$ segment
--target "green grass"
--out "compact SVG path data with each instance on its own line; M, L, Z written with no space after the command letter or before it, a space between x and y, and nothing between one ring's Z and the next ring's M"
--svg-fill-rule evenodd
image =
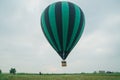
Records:
M55 74L51 75L35 75L29 74L31 75L27 74L28 75L23 74L19 75L21 74L17 75L19 74L15 75L7 74L1 74L0 76L0 80L120 80L120 74L70 74L66 75L68 74L62 75L53 75Z

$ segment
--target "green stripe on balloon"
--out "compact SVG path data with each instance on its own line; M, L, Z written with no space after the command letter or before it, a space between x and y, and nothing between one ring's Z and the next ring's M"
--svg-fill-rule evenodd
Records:
M68 30L69 18L69 7L67 2L63 2L62 5L62 24L63 34L62 32L63 38L63 51L65 51L66 47L67 38L68 34ZM63 53L64 55L64 52Z

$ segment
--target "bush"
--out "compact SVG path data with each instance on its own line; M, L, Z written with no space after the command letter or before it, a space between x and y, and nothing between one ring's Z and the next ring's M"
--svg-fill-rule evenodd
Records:
M2 70L0 70L0 74L2 74Z

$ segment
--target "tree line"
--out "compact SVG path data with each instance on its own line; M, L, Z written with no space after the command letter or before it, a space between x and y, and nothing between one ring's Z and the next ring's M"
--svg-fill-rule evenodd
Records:
M106 74L110 73L108 74L113 73L119 73L120 75L120 72L116 72L108 71L100 70L98 71L94 71L93 74L100 74L98 73L103 74L108 73ZM10 74L14 74L15 76L16 72L16 69L15 68L11 68L9 71ZM17 73L20 74L31 74L29 73ZM42 75L44 73L39 72L39 75ZM0 70L0 74L2 74L3 73L1 69ZM84 72L80 73L83 74L87 74Z

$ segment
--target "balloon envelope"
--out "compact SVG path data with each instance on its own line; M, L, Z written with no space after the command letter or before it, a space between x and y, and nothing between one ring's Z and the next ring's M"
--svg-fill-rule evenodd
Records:
M84 27L85 23L84 15L81 9L76 5L70 2L63 1L61 2L57 2L50 5L45 9L41 16L41 26L44 34L51 45L53 47L63 60L65 60L70 52L72 50L79 40L83 32Z

